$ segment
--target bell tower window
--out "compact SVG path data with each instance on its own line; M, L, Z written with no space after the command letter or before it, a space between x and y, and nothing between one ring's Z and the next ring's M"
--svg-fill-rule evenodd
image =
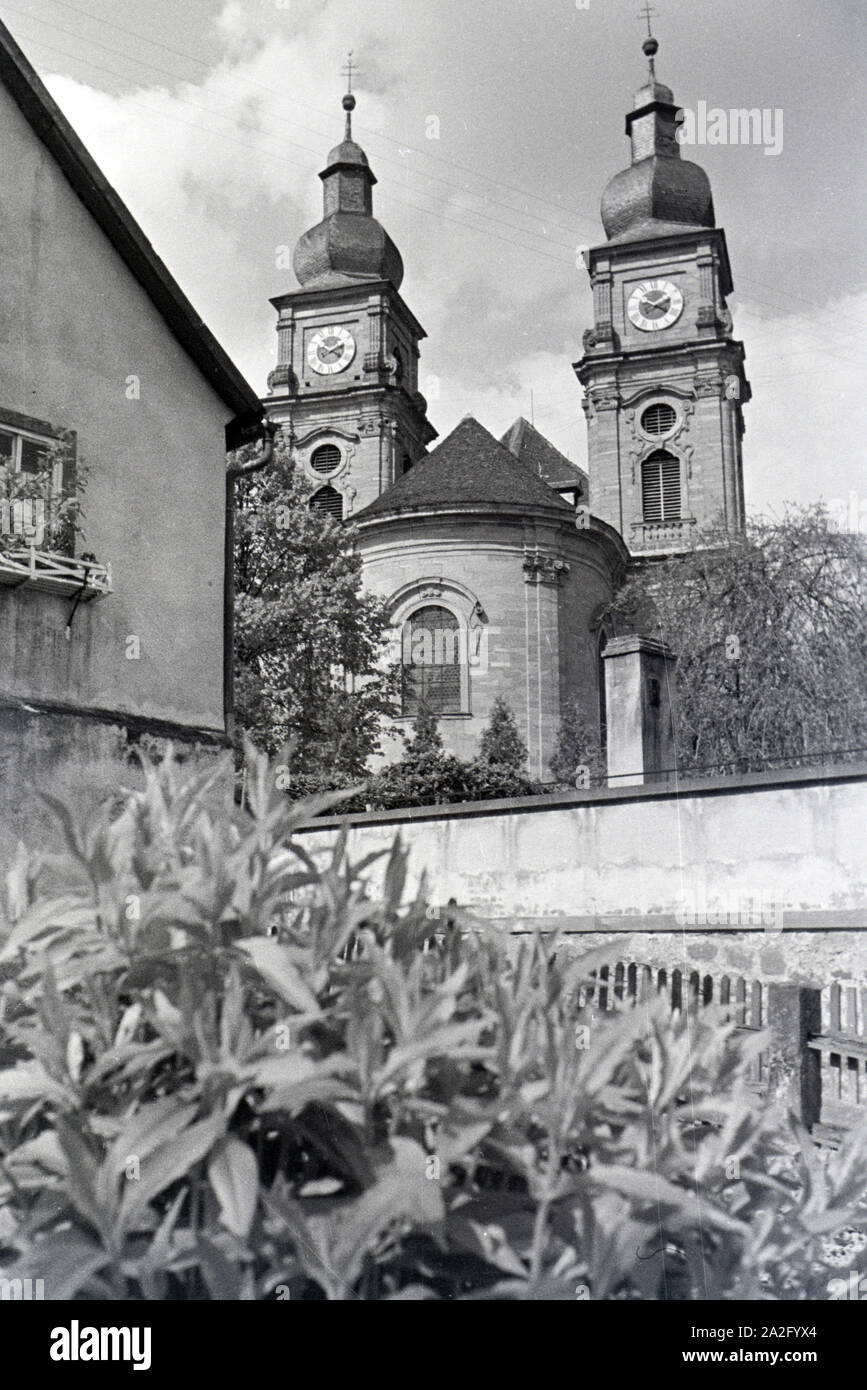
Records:
M662 522L681 518L681 496L680 463L677 457L665 450L658 450L647 456L642 465L642 496L643 518L645 523Z
M312 510L331 517L340 522L343 518L343 498L340 492L330 486L324 486L316 491L310 501L310 506Z
M310 464L314 471L321 474L329 474L334 472L338 467L341 461L341 452L337 445L328 443L315 448L310 459Z
M677 422L677 414L672 406L664 402L658 402L649 406L643 413L641 419L641 428L648 437L661 438L671 433Z

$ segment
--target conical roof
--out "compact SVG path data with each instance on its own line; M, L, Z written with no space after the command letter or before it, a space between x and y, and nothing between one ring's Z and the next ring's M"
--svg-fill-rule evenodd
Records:
M519 417L501 438L501 442L519 462L553 489L577 488L586 500L588 484L587 474L564 455L524 417Z
M544 507L570 513L572 509L544 481L516 459L510 451L472 417L468 416L428 455L352 519L362 520L382 515L450 505L474 506L482 509L493 504L510 504L523 509Z

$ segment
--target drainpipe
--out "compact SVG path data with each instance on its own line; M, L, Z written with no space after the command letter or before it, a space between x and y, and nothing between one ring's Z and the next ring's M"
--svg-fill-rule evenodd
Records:
M223 699L224 721L227 735L231 737L234 730L233 672L234 650L234 542L235 486L238 479L261 470L270 464L273 458L276 436L280 427L275 421L265 420L259 426L259 437L264 436L263 451L258 457L243 464L231 464L226 471L224 572L223 600L224 606L223 641Z

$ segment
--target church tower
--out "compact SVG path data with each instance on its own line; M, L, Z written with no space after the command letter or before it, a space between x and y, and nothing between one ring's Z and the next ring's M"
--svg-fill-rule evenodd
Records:
M658 43L650 34L642 46L649 63L648 79L637 92L625 126L631 142L631 166L614 176L603 193L601 213L607 241L587 252L594 306L594 324L584 335L584 356L574 369L586 392L591 511L619 531L633 555L669 553L686 548L699 529L719 525L732 534L744 527L742 463L743 406L750 397L742 344L732 337L732 317L726 305L732 282L724 231L716 226L709 179L698 165L681 158L677 107L671 89L656 80L654 64Z
M278 313L278 360L268 379L268 394L263 403L269 419L281 425L302 468L317 487L311 505L338 518L349 517L377 498L419 459L437 434L426 418L426 403L418 388L419 342L426 334L399 294L404 268L397 248L372 213L372 187L377 182L362 148L352 139L351 116L356 103L350 89L344 97L345 139L330 152L323 173L323 219L300 238L294 251L293 266L300 288L271 300Z

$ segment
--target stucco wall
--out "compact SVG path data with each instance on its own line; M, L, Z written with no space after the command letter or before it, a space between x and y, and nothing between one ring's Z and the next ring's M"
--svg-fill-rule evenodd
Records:
M69 599L0 588L0 692L135 712L217 729L222 727L222 603L225 458L223 428L231 413L186 355L4 89L0 91L3 161L0 177L0 406L77 432L79 460L88 468L83 548L111 565L114 594L79 607L69 642L64 636ZM140 659L127 659L127 636L139 637ZM139 378L140 399L127 399L127 377Z
M137 737L135 732L117 724L60 714L36 714L25 709L0 708L0 876L7 871L20 839L30 851L62 849L62 837L51 813L36 793L41 790L64 802L83 825L104 807L118 806L124 789L137 786L142 780L138 749L157 759L163 754L167 740L148 734ZM172 744L176 758L191 767L213 763L223 752L222 744L194 740L179 742L176 738Z
M867 769L826 778L798 773L776 778L763 774L737 781L683 785L679 792L646 787L483 807L452 809L437 816L383 813L352 819L348 848L353 859L391 845L397 832L408 847L411 886L427 871L432 902L444 905L452 899L511 930L559 927L593 944L616 937L623 940L623 958L649 962L686 951L688 960L756 972L756 978L806 978L830 971L867 982L867 861L864 854L864 825L867 818ZM306 848L332 844L335 828L304 831Z

